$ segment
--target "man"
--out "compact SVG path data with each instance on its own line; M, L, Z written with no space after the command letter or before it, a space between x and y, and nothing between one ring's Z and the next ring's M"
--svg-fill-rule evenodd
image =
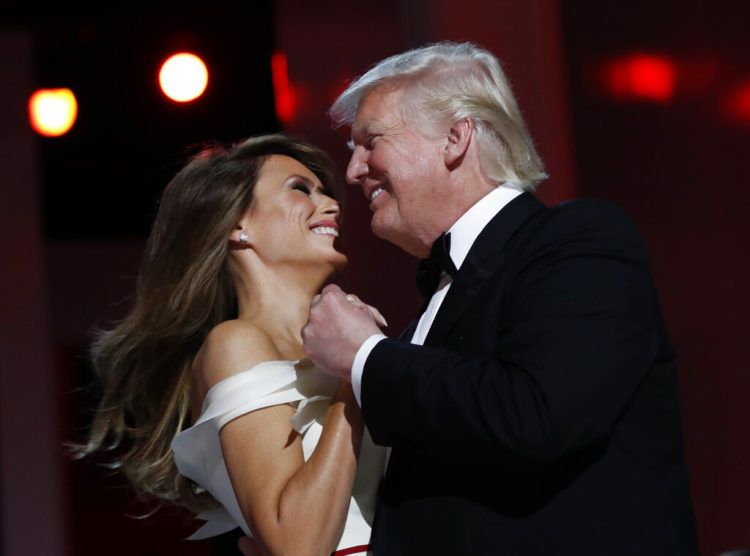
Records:
M488 52L470 44L440 43L385 59L349 86L330 110L336 123L350 125L353 150L346 180L359 186L371 202L373 232L422 260L419 279L427 303L420 317L400 339L383 337L370 312L337 287L329 285L313 305L303 336L307 354L327 372L351 382L374 441L392 448L370 543L375 555L457 554L548 555L697 555L695 532L682 446L675 363L659 311L644 244L630 220L619 210L602 202L582 200L547 209L529 193L546 176L497 59Z

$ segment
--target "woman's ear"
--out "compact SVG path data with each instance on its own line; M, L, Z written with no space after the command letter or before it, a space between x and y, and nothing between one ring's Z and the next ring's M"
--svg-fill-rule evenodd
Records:
M238 249L252 246L251 245L251 239L250 235L249 230L240 223L233 229L229 236L229 240L230 244L233 248Z
M469 147L473 136L474 126L474 121L467 117L453 122L449 128L445 148L444 158L446 166L451 169L461 162Z

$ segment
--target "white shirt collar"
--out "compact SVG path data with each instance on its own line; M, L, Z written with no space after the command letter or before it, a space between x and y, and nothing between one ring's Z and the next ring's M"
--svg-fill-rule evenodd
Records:
M482 198L464 213L450 228L450 255L456 267L460 268L474 242L485 227L494 216L512 200L523 192L510 185L506 184L497 187Z

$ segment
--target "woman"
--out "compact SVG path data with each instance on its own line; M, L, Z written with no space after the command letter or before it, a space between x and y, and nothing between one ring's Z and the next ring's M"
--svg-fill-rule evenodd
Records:
M345 265L346 257L335 249L340 208L333 194L333 165L324 153L309 145L277 134L249 139L229 149L214 147L199 154L174 177L164 191L140 273L134 310L113 330L102 333L93 346L93 364L103 379L104 394L83 453L122 447L117 463L141 493L186 505L209 521L192 538L205 538L239 526L269 554L328 554L335 549L351 554L366 552L376 487L384 469L384 452L373 445L365 430L349 383L335 381L304 358L300 332L306 321L311 300L331 274Z

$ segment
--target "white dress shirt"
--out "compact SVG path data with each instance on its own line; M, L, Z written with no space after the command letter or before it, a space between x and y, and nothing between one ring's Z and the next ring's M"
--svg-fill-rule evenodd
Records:
M517 184L505 184L494 189L476 203L459 218L448 231L450 235L450 255L457 269L460 268L475 240L494 216L513 199L523 192ZM453 279L443 272L437 289L431 298L425 311L421 316L411 341L414 345L423 345L437 313L450 288ZM376 344L387 337L382 334L373 334L361 345L357 352L352 366L351 379L353 391L361 408L361 390L362 376L367 358Z

